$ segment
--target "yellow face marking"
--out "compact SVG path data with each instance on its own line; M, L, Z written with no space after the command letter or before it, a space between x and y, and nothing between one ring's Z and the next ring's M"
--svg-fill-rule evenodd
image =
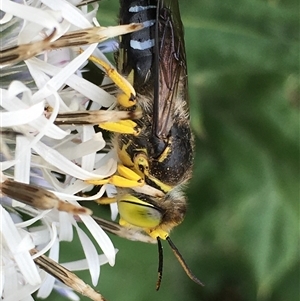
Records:
M155 229L147 229L146 231L149 235L150 236L155 239L159 237L160 238L164 240L166 240L168 236L169 238L169 233L159 228Z

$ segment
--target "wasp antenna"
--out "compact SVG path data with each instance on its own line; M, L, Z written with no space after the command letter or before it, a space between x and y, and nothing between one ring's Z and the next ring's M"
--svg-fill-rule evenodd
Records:
M175 256L179 262L190 279L194 281L196 283L202 286L204 286L204 285L192 272L188 266L184 259L175 245L170 238L171 237L167 237L166 239L168 242L172 250L175 255Z
M161 241L159 237L157 237L158 249L158 256L159 254L158 260L158 277L156 285L156 291L158 291L161 285L163 269L163 247Z

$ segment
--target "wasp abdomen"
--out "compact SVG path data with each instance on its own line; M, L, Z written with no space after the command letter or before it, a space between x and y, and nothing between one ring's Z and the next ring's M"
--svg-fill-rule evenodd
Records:
M143 29L134 33L123 36L119 47L123 50L123 66L120 67L125 75L134 70L134 86L137 87L144 84L150 76L151 70L153 63L153 51L155 30L154 26L156 17L156 7L157 1L151 0L129 1L125 0L121 1L120 20L120 24L141 23L145 26Z

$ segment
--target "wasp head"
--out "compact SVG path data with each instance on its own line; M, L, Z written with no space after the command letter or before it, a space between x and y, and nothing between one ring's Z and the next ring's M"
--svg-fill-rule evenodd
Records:
M121 219L121 223L128 226L132 226L140 228L146 232L152 237L155 238L159 237L162 239L166 239L172 229L183 221L186 211L186 201L185 197L179 189L174 189L161 197L153 196L132 191L130 193L121 195L118 200L118 206Z

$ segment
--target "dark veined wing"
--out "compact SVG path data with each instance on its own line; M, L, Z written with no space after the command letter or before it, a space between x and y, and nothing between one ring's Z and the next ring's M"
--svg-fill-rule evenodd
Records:
M153 116L153 132L159 139L165 139L168 135L174 121L176 106L181 105L187 107L187 74L183 27L180 16L178 0L159 0L158 3L155 30L155 47L154 51L155 55L155 71L154 80L155 82Z

